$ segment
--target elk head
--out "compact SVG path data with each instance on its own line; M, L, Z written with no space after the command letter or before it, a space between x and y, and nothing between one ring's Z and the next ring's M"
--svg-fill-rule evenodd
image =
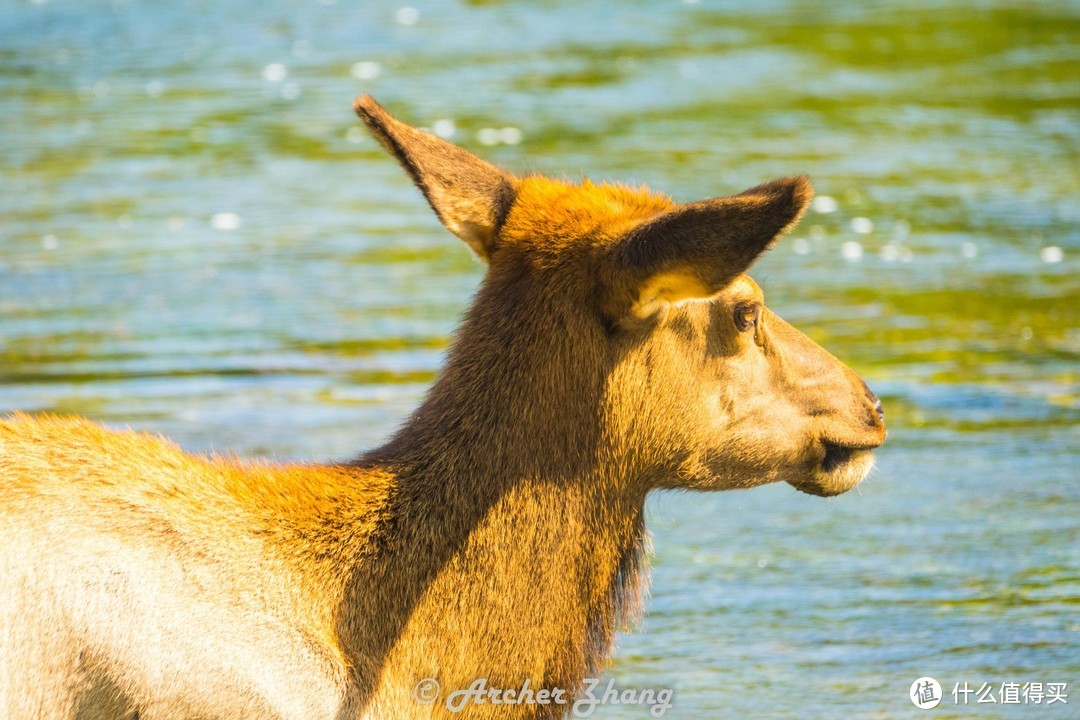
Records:
M814 193L807 177L777 179L733 196L680 205L644 189L589 183L573 184L538 176L514 177L451 144L394 119L367 95L356 100L356 111L388 151L405 167L443 223L489 265L489 271L433 395L454 396L453 385L470 387L462 404L486 404L474 417L495 417L508 434L517 431L517 447L534 446L554 462L577 453L616 469L611 481L641 488L729 489L783 480L810 494L841 494L863 480L873 464L871 451L885 440L882 405L856 373L766 308L761 288L745 273L755 260L800 219Z

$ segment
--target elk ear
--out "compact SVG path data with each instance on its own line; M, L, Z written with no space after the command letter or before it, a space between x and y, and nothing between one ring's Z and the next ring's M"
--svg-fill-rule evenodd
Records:
M479 257L486 260L494 250L499 229L514 199L515 180L512 176L478 158L460 147L397 120L388 113L369 95L363 95L354 102L354 110L385 149L399 161L422 192L444 226L468 244Z
M618 320L628 316L647 317L666 304L689 299L703 299L715 295L747 269L778 237L796 224L813 198L813 188L808 178L800 176L775 180L730 197L717 198L678 206L634 228L615 249L608 268L609 282L606 312L613 319Z

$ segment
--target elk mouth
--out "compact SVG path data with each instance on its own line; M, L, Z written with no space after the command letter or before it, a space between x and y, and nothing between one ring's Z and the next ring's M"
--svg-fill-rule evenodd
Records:
M828 442L824 442L825 454L821 464L821 469L828 473L833 472L846 463L850 461L858 449L853 447L840 445Z
M806 493L818 496L834 496L850 490L861 482L869 473L874 463L871 447L844 445L824 440L821 445L823 451L820 459L811 470L808 478L798 482L788 482L796 489Z

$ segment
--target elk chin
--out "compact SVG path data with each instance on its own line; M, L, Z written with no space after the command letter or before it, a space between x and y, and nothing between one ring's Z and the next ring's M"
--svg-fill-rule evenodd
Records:
M873 453L868 449L851 448L826 443L824 458L811 469L809 478L800 482L788 481L797 490L818 496L827 497L841 494L855 487L868 475L874 464Z

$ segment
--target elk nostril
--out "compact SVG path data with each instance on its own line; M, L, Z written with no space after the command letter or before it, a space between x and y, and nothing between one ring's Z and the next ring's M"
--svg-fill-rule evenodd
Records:
M869 388L865 383L863 383L866 396L869 401L872 405L878 416L881 421L884 421L885 415L883 406L880 400Z

